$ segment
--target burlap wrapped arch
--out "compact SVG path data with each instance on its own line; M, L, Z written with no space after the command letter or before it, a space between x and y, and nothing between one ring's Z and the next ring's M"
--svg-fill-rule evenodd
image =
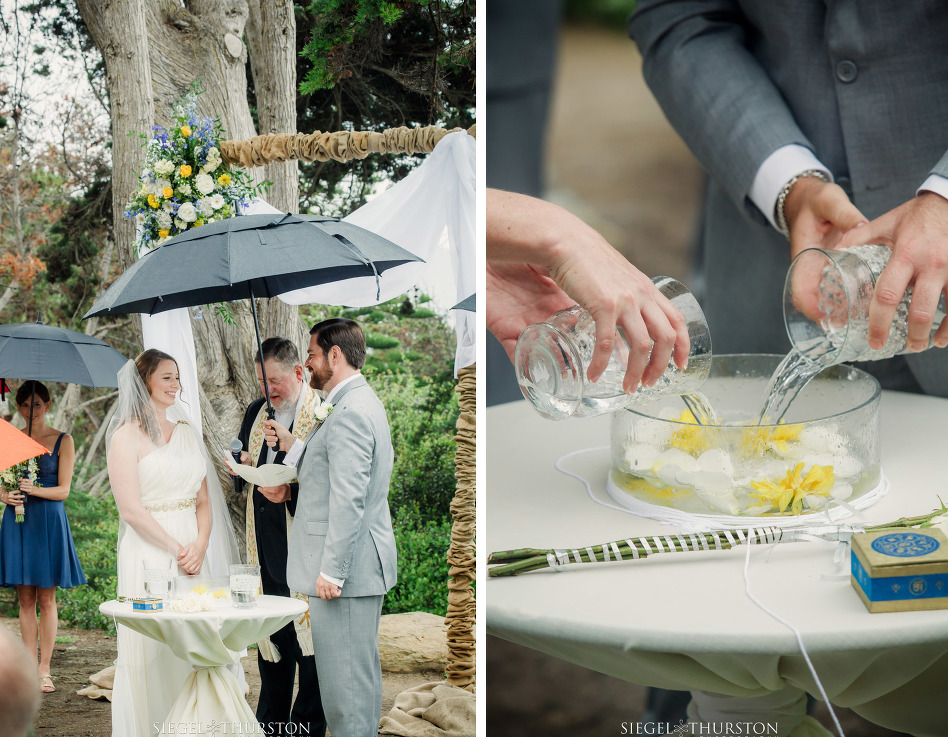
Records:
M476 364L459 371L457 390L459 394L460 415L456 427L456 492L450 508L453 520L451 541L447 555L449 565L447 626L449 655L446 677L450 684L473 692L475 683L475 599L473 585L476 573L474 539L476 515L475 484L476 464ZM301 134L269 134L241 141L222 141L220 147L222 158L226 163L249 167L290 160L346 162L351 159L363 159L371 153L430 153L444 136L454 131L434 126L415 128L400 127L379 132L366 131ZM476 138L476 125L466 131Z

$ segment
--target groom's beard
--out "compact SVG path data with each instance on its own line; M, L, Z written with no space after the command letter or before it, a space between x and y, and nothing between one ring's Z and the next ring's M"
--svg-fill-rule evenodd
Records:
M311 368L310 385L314 390L323 390L324 386L330 381L334 373L333 369L327 366L315 369Z

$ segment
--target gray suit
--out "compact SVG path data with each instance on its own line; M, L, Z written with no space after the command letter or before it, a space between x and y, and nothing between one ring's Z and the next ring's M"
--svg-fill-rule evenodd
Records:
M769 154L787 144L808 146L831 171L862 213L871 219L910 199L931 172L948 178L948 3L938 0L897 3L886 0L640 0L628 26L642 53L645 78L672 124L712 176L707 195L703 239L708 290L705 307L716 352L786 352L789 348L782 320L782 288L790 258L787 241L769 225L747 196L757 170ZM922 390L948 397L948 351L933 349L906 359Z
M382 685L378 649L378 628L384 594L396 584L396 550L388 503L389 482L393 464L393 452L385 409L361 375L338 391L331 414L307 438L305 450L298 462L299 494L288 550L287 581L291 589L310 595L313 640L321 694L329 729L335 737L374 737L377 733L381 707ZM320 572L345 581L341 597L326 601L316 597L316 583Z

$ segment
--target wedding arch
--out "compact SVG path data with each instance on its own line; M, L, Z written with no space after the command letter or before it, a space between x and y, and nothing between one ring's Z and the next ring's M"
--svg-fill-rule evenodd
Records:
M439 245L446 239L453 261L457 303L475 292L475 126L468 131L427 126L420 128L400 128L377 132L347 132L257 136L243 141L221 141L220 148L224 162L252 168L293 159L343 162L375 153L428 153L426 160L406 177L345 218L390 240L427 262L402 266L383 276L380 291L372 276L299 290L278 296L291 306L314 303L360 307L384 302L405 292L418 282ZM449 567L446 621L449 658L445 676L449 684L473 691L475 680L475 572L476 330L474 314L456 310L457 349L455 363L460 412L455 432L456 491L451 503L452 531L447 557ZM188 310L175 310L142 317L143 344L183 358L179 361L183 385L198 386L197 360ZM249 214L281 211L258 199L245 211ZM198 428L202 426L200 403L191 406L192 420Z

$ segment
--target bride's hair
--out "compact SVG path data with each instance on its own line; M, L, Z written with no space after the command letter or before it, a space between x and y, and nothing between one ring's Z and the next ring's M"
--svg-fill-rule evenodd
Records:
M143 384L147 389L150 377L157 371L158 366L162 361L171 360L177 366L177 361L170 355L162 351L155 349L147 349L138 355L135 360L135 365Z

